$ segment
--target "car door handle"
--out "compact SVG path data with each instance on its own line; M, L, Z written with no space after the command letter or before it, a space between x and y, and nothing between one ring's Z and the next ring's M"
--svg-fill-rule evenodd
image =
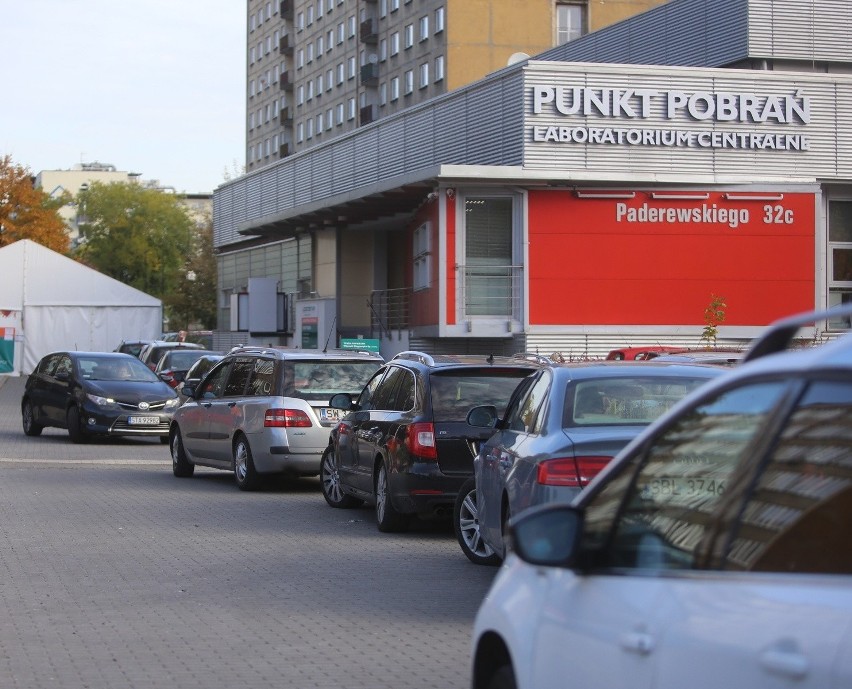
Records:
M642 655L647 655L651 653L654 647L654 641L652 635L644 631L633 631L621 635L620 640L620 644L623 650Z
M807 658L800 650L797 643L789 638L778 642L761 652L759 658L761 666L771 673L800 680L807 675L810 669L810 663Z

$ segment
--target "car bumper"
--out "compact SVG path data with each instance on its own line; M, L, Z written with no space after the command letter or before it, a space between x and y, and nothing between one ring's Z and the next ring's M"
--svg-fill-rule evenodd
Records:
M82 424L86 432L92 434L119 436L168 436L172 415L163 413L109 414L97 409L83 408ZM157 422L133 423L130 419L152 419L156 417Z
M433 516L449 516L462 485L469 477L468 475L450 476L419 466L416 471L393 473L389 476L391 499L396 510L405 514L415 514L426 517Z

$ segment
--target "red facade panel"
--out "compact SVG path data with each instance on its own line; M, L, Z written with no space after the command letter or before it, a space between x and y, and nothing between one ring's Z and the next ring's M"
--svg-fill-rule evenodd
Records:
M725 325L762 325L793 312L813 309L815 289L815 199L813 193L771 194L709 192L691 193L636 191L631 198L581 198L571 191L529 191L529 296L531 325L703 325L703 312L715 295L724 297L727 304Z

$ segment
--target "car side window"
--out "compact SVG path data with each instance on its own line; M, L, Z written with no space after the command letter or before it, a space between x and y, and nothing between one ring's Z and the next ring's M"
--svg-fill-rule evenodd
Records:
M404 372L398 367L391 367L384 379L375 391L372 401L372 408L383 410L390 410L394 409L394 403L397 387Z
M394 399L392 403L391 408L396 411L409 411L414 409L416 400L415 396L416 392L415 378L413 373L404 369L400 369L401 373L395 392Z
M60 355L53 355L43 360L41 366L40 365L41 371L40 372L48 376L52 376L55 374L56 368L60 358Z
M275 370L275 361L270 359L259 358L255 360L249 383L248 394L254 396L269 396L274 394Z
M255 364L255 358L251 357L241 358L233 359L231 370L224 388L223 396L229 397L246 395L247 385Z
M366 385L359 396L357 404L359 409L363 410L367 410L375 408L373 404L373 399L382 380L388 369L380 368L377 372Z
M552 377L546 372L543 372L531 386L522 398L509 421L509 429L526 433L539 433L541 429L542 417L541 412L547 399Z
M71 376L72 371L72 363L70 357L63 355L59 357L56 367L54 375L57 376L64 374Z
M223 392L230 368L230 362L226 362L212 371L208 377L204 379L201 395L202 398L209 399L220 397Z
M706 567L707 554L713 552L725 535L715 529L741 505L746 482L736 477L753 469L749 461L766 438L766 422L790 385L785 381L755 383L729 390L684 414L634 455L633 462L603 488L587 508L584 543L597 566L636 569L686 569Z
M852 382L817 381L809 386L790 417L769 460L745 506L737 531L725 558L724 568L735 570L832 574L852 574L852 444Z

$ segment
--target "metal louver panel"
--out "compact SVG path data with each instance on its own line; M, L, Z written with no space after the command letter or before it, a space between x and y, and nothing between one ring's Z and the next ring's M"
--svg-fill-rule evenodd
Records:
M354 175L350 182L351 186L355 188L369 184L379 177L379 130L376 126L366 131L359 132L354 144Z
M324 147L316 152L312 159L311 171L312 187L312 196L327 196L332 194L334 189L333 180L333 147Z
M383 177L390 177L401 174L405 171L405 122L403 118L395 119L389 118L379 124L378 151Z
M434 150L436 159L446 164L463 164L466 159L466 148L467 138L466 124L467 104L462 92L453 94L452 98L446 100L436 109L434 121L435 132L441 132L440 137L436 137Z
M405 167L410 170L425 167L434 161L434 142L437 137L434 126L434 112L432 108L420 108L411 114L406 125L404 135Z

